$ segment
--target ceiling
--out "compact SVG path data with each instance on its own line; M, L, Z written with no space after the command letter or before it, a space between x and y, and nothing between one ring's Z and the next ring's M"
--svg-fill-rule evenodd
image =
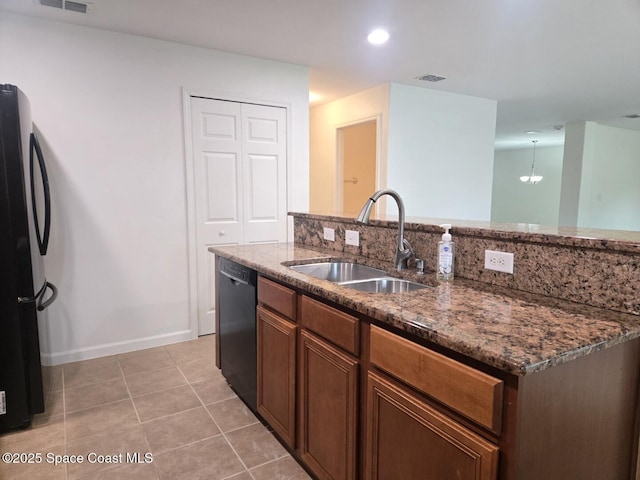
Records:
M40 5L40 0L0 0L0 9L18 13L296 64L310 66L310 89L327 102L389 81L498 100L497 147L528 144L534 138L540 139L539 146L562 142L564 123L586 120L640 130L640 119L630 120L622 116L640 113L640 0L585 1L581 0L159 0L91 0L87 15ZM383 47L367 44L366 36L374 27L385 27L392 36ZM439 83L425 83L414 78L425 73L447 78ZM541 131L534 135L523 134L529 130Z

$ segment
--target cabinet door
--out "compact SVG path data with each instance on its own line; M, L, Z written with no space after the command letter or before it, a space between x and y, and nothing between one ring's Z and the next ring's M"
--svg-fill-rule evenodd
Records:
M305 330L301 330L301 336L299 365L300 371L300 454L302 459L320 479L352 480L356 478L357 387L358 365L356 360Z
M295 448L295 373L296 351L296 325L258 305L257 310L257 334L258 374L257 397L258 411L269 424L291 448Z
M495 480L497 476L498 447L492 444L434 409L419 398L387 381L380 376L370 372L367 381L368 394L366 464L366 478L380 480L412 479L429 480Z

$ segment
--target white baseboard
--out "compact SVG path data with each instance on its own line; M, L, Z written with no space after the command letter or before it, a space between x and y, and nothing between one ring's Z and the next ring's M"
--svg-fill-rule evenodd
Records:
M92 359L111 355L118 354L176 343L193 339L198 335L190 330L182 331L139 339L125 341L106 344L85 348L53 353L49 354L41 353L41 364L47 366L53 366L71 362Z

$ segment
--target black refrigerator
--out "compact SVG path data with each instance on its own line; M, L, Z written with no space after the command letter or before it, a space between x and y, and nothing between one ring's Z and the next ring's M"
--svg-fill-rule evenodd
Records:
M0 432L29 425L33 414L44 411L43 387L38 328L38 319L44 320L45 310L56 298L57 290L45 277L43 256L47 253L51 214L48 180L44 161L37 137L32 131L32 125L29 101L19 88L12 85L0 85Z

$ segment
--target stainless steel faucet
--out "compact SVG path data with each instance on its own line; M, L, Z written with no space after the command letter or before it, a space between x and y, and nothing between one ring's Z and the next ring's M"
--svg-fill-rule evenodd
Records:
M404 237L404 233L405 213L404 204L399 194L395 191L391 189L384 189L375 192L367 201L362 208L356 220L358 223L369 224L370 215L374 204L382 195L390 195L396 202L399 210L398 229L398 242L395 254L395 267L399 270L407 269L407 261L414 256L414 252L410 244Z

